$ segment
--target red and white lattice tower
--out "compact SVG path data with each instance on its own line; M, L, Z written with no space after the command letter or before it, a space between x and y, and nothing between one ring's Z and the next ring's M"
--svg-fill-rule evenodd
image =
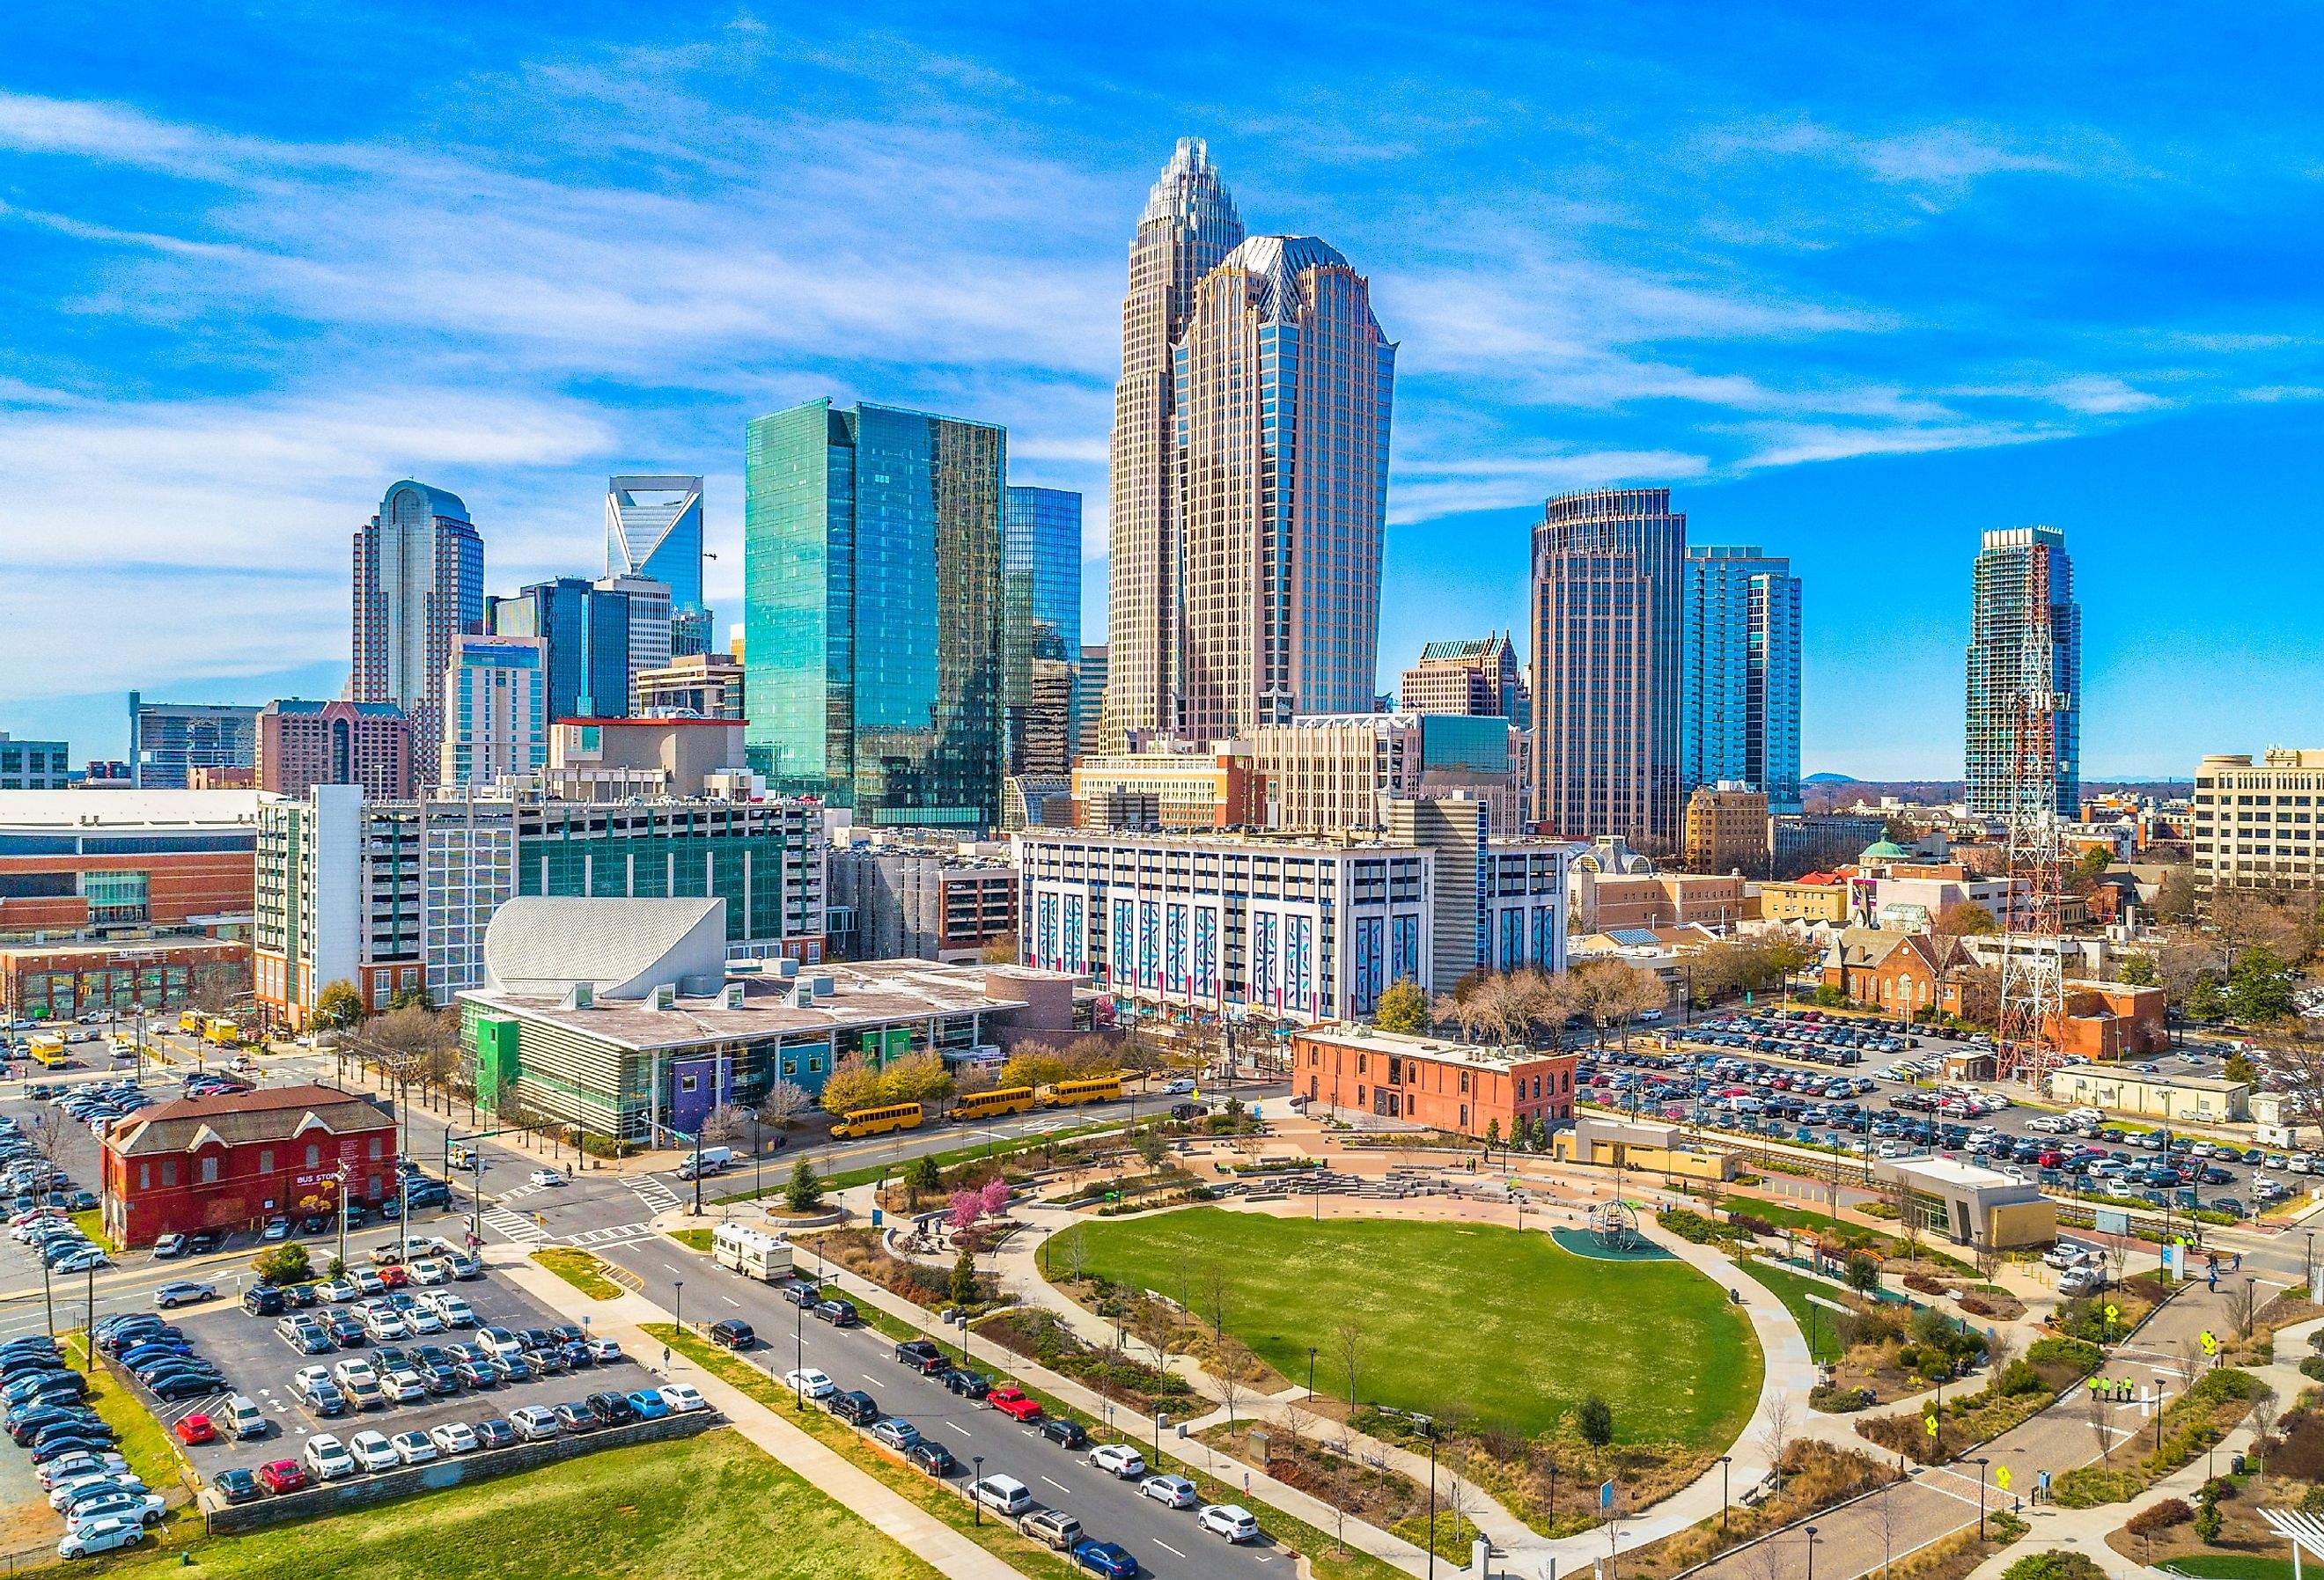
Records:
M2057 692L2056 640L2048 551L2038 545L2028 557L2024 590L2024 622L2010 702L2013 749L2007 813L2007 872L2012 883L2004 930L1996 1045L1999 1076L2038 1086L2059 1063L2064 995L2061 924L2062 875L2058 715L2071 703Z

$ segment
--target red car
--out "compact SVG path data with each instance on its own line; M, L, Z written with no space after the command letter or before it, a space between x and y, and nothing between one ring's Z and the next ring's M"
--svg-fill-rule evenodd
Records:
M1014 1385L991 1390L986 1398L987 1404L1020 1422L1029 1421L1039 1418L1043 1413L1041 1405Z
M309 1477L300 1465L295 1460L284 1459L265 1464L257 1472L258 1478L270 1492L280 1494L303 1490L309 1483Z
M217 1433L214 1423L207 1414L196 1412L181 1418L174 1424L173 1430L182 1442L189 1446L211 1442L217 1438Z
M404 1288L409 1282L408 1270L400 1265L390 1264L377 1269L377 1276L383 1287L391 1290Z

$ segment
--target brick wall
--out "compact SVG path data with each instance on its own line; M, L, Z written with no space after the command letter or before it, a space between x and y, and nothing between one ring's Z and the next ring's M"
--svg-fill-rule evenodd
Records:
M715 1411L705 1410L534 1443L438 1460L430 1464L354 1478L237 1506L225 1504L212 1490L202 1494L203 1511L210 1534L237 1534L283 1524L324 1519L397 1499L543 1467L601 1449L688 1437L724 1423Z

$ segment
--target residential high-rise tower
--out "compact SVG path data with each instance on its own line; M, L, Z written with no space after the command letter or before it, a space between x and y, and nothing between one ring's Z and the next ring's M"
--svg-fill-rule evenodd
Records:
M548 725L544 678L548 645L539 638L476 635L456 637L444 680L446 691L445 735L442 743L439 783L451 788L490 785L504 777L540 769L547 761Z
M999 822L1004 762L1003 514L1006 435L1000 427L869 404L841 411L820 400L750 422L745 456L745 681L751 701L747 744L752 766L781 793L822 796L870 824L988 828Z
M1800 814L1800 649L1801 582L1791 575L1788 559L1766 556L1757 547L1687 547L1683 596L1684 642L1682 720L1682 790L1738 782L1766 795L1771 816Z
M430 769L438 762L443 733L443 687L455 637L484 630L484 550L482 540L457 495L406 479L388 489L378 513L354 534L353 653L349 700L398 705L412 723L412 762Z
M1176 729L1178 556L1173 525L1177 483L1173 347L1192 309L1196 286L1245 236L1241 218L1201 138L1183 138L1151 189L1130 247L1129 284L1122 309L1122 361L1110 440L1109 553L1109 667L1102 731L1106 750L1119 750L1126 730Z
M1966 715L1966 793L1971 814L2008 818L2015 806L2012 779L2018 754L2015 719L2019 699L2034 688L2047 687L2056 763L2056 813L2065 819L2079 818L2080 610L2072 596L2071 563L2059 529L2036 526L1986 531L1973 571L1972 638L1967 651Z
M1076 734L1073 704L1081 661L1082 498L1077 492L1010 485L1004 494L1004 688L1010 772L1063 773ZM1028 758L1028 741L1037 737L1045 744L1038 766Z
M1580 839L1616 834L1645 851L1673 852L1681 838L1682 597L1686 518L1670 512L1667 489L1600 489L1551 498L1533 537L1531 603L1535 661L1534 706L1535 797L1539 817L1560 835Z
M710 651L713 619L705 601L704 573L703 477L683 476L625 476L608 478L606 505L606 577L642 577L667 585L670 601L670 657Z

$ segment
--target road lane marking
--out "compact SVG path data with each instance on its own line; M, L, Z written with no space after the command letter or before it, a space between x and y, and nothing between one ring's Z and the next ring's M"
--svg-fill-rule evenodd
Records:
M1154 1544L1174 1556L1183 1559L1187 1556L1167 1542L1161 1541L1157 1538L1148 1538L1153 1540Z
M1070 1495L1072 1489L1066 1487L1044 1474L1039 1477L1043 1482L1062 1492Z
M969 1429L947 1419L941 1423L966 1438L974 1436Z

